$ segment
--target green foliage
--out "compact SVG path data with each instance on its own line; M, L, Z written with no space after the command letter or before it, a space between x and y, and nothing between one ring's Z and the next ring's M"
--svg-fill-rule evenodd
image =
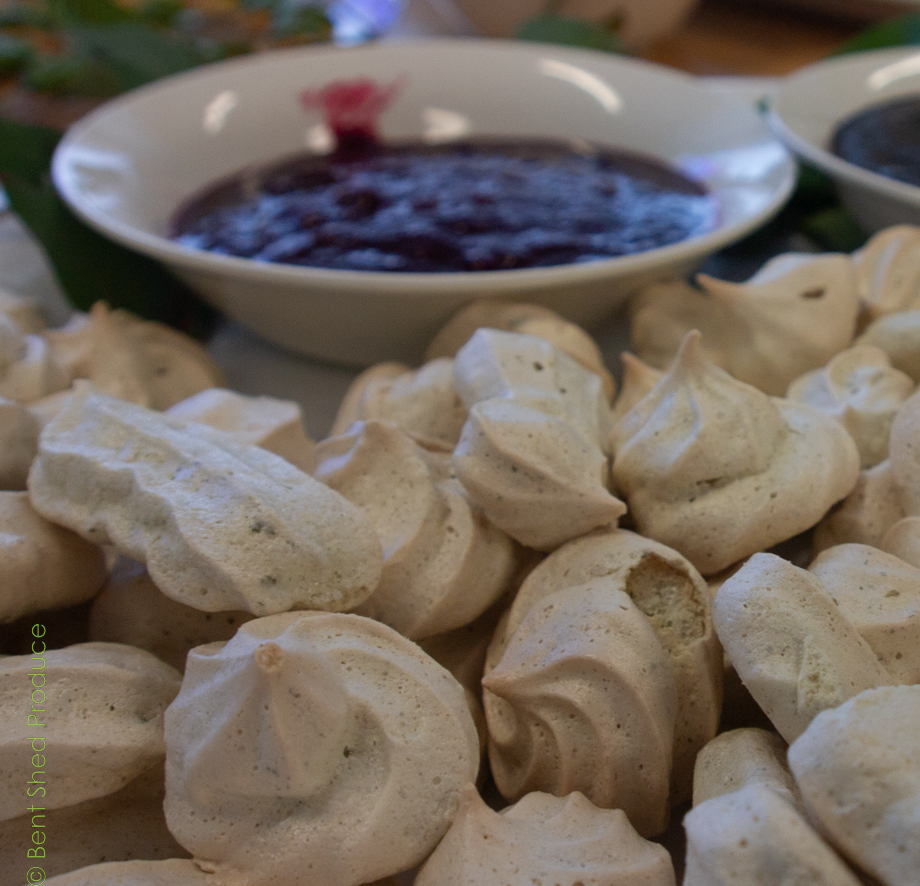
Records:
M868 28L847 42L835 52L835 55L861 51L892 47L914 45L920 45L920 13L909 13Z
M522 40L566 45L620 53L625 51L616 34L621 21L617 18L597 23L559 15L552 11L547 11L541 15L524 23L515 35Z

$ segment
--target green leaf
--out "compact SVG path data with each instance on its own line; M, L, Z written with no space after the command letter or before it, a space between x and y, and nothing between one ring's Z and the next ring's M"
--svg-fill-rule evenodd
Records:
M806 218L801 226L801 231L824 250L838 252L851 252L859 248L865 243L867 236L865 232L847 210L840 206L822 210Z
M181 0L149 0L139 9L139 16L145 23L163 27L168 27L172 25L177 17L183 11L184 6Z
M44 29L53 24L51 13L45 5L40 6L34 3L15 2L15 0L11 0L0 5L0 28L15 26L24 26Z
M891 20L886 21L865 30L841 46L833 55L837 55L867 50L906 45L920 45L920 13L909 13Z
M549 12L525 22L516 33L517 39L582 47L612 52L623 53L625 49L616 35L616 28L619 23L616 19L602 23L594 23L580 19L562 16Z
M83 54L75 55L38 55L26 67L24 73L24 83L27 87L36 91L57 95L71 95L106 98L118 94L121 90L118 75L106 64Z
M278 41L291 42L297 39L310 42L331 39L332 33L332 24L325 12L318 6L309 5L301 7L283 7L273 14L273 34Z
M0 77L13 73L23 67L31 58L33 54L31 47L27 42L0 32Z
M136 15L130 9L123 7L111 0L49 0L49 4L52 14L57 22L63 27L86 24L108 24L136 20Z
M61 133L53 129L23 124L0 116L0 176L12 175L36 186L47 179L50 162L54 151L61 137Z

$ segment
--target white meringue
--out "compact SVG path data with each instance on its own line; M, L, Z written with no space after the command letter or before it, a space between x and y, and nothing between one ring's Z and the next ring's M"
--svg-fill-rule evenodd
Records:
M26 488L26 479L30 465L37 452L37 442L40 429L38 421L26 408L17 402L0 397L0 490L22 490Z
M792 382L787 393L788 399L812 406L840 422L852 436L860 453L862 469L874 466L888 457L889 439L892 422L899 406L913 392L914 382L909 376L893 368L885 352L872 346L862 345L846 349L834 356L824 368L807 373Z
M788 253L770 260L744 284L729 283L701 274L696 277L701 290L684 283L657 284L645 289L633 302L631 310L631 338L638 357L659 368L667 367L688 330L697 329L703 333L705 356L736 378L773 395L782 396L795 377L824 365L831 357L849 344L855 333L859 304L854 270L849 256L834 254L821 255Z
M310 473L315 466L314 442L306 436L300 405L292 401L265 396L251 397L223 388L208 388L169 407L165 412L169 417L208 425L231 433L241 444L258 446L280 456L306 473Z
M893 679L877 659L875 653L843 615L816 576L771 554L756 554L720 587L713 604L713 621L720 640L744 684L784 738L790 742L796 739L819 712L837 706L865 689L892 683Z
M237 878L250 885L281 884L288 886L356 886L409 868L423 860L445 833L459 805L461 788L476 778L479 754L478 737L461 689L453 677L412 643L386 626L360 616L316 613L288 613L247 622L227 644L213 644L191 651L181 693L168 710L166 720L167 764L165 811L169 828L183 846L222 877Z
M703 358L698 331L688 332L675 362L661 381L617 423L611 435L615 456L612 473L616 487L626 497L639 532L678 550L704 575L713 574L747 556L813 527L831 505L851 492L859 476L859 454L850 436L837 422L809 407L769 397L750 385L738 381Z
M53 810L116 792L142 773L161 764L165 750L163 739L163 712L179 690L180 674L148 652L119 644L97 643L78 644L61 650L44 651L44 639L37 640L31 655L0 657L0 749L5 763L0 776L0 821L22 815L35 803ZM34 782L30 800L25 785ZM30 707L27 690L33 688ZM40 754L42 765L37 765L35 755Z
M86 541L71 531L47 521L32 507L26 492L2 491L0 495L0 624L13 621L27 614L79 604L90 600L101 588L107 573L104 554L99 547Z
M363 371L354 379L344 395L328 436L338 436L345 433L353 422L364 419L363 404L365 399L376 399L376 390L379 385L385 390L394 379L412 370L407 364L392 362L373 365Z
M890 441L890 458L893 477L899 491L901 504L907 516L920 515L920 446L917 442L920 437L920 392L917 392L902 403L897 412L892 427Z
M479 328L489 328L535 336L544 339L600 377L608 400L612 400L615 393L615 385L612 377L605 367L602 354L594 339L580 327L566 320L554 311L534 304L479 300L471 303L457 312L433 339L426 352L426 359L431 360L442 357L453 357Z
M25 334L8 318L0 313L0 397L24 403L28 403L68 387L72 376L56 362L45 340L39 335Z
M628 352L622 352L620 356L623 368L623 375L620 394L613 407L611 418L611 427L621 418L649 392L663 377L665 373L650 366Z
M852 260L855 268L858 291L867 316L873 318L920 307L920 227L904 224L886 228L873 235L864 246L852 254Z
M839 851L886 886L916 886L920 862L920 842L916 838L920 830L920 686L896 686L867 690L835 709L822 712L789 750L789 762L810 815Z
M516 596L502 631L506 637L515 632L531 608L556 591L602 578L609 579L615 589L626 593L649 621L662 648L667 652L678 692L678 711L675 732L671 804L680 804L690 797L696 753L715 736L721 713L722 689L722 650L712 626L710 596L705 581L686 559L668 547L622 529L595 532L561 546L530 573Z
M531 791L545 791L560 796L579 790L597 806L623 809L640 835L651 837L667 827L669 785L677 707L677 690L668 658L647 619L611 578L598 578L588 583L552 593L532 608L509 638L499 661L483 678L484 704L489 730L489 756L495 782L504 797L514 800Z
M155 583L167 596L205 611L244 609L258 615L297 608L348 609L367 599L378 581L381 565L380 544L366 517L342 497L277 456L256 447L240 445L229 435L204 425L186 426L139 406L110 398L84 384L41 435L39 452L29 476L30 497L38 512L94 541L114 544L120 552L146 564Z
M880 549L920 569L920 517L913 516L903 518L892 524L886 531L878 545Z
M347 434L321 442L317 448L319 463L314 476L364 511L377 533L384 553L383 571L375 592L355 610L389 625L411 639L419 639L459 628L481 615L506 590L516 566L513 543L505 534L491 525L467 499L456 481L438 481L431 471L424 451L395 425L374 420L355 423Z
M813 539L813 549L815 554L835 545L853 542L879 547L887 530L905 515L900 499L900 493L892 472L890 460L886 459L873 467L861 471L856 485L850 495L828 512L815 528Z
M98 863L54 877L44 882L51 886L218 886L218 878L202 870L192 859L176 859L159 860L136 860ZM223 882L219 886L228 886Z
M164 595L156 586L143 565L122 556L114 564L110 576L92 605L89 621L89 640L123 643L147 650L180 672L184 670L187 654L194 647L213 642L229 640L241 624L254 618L250 613L241 611L205 612L180 603Z
M162 410L204 389L220 386L223 382L223 374L201 346L187 336L160 323L143 320L123 310L112 310L103 302L96 302L87 315L76 315L63 328L47 330L44 335L57 362L68 371L70 378L88 379L100 390L114 397L158 410Z
M909 376L916 382L920 382L920 309L883 316L871 323L855 341L853 345L871 345L879 348L887 354L893 366Z
M863 544L844 544L826 550L807 568L820 580L844 616L868 643L892 678L891 683L911 684L920 683L920 570L894 556Z
M11 320L23 334L33 334L39 332L45 328L45 321L39 308L33 301L0 288L0 314Z
M543 793L533 792L499 813L488 808L471 785L464 790L460 808L450 830L418 873L413 886L505 886L509 884L534 884L579 883L595 886L675 886L675 877L671 857L662 846L639 837L622 810L599 809L577 791L562 799Z

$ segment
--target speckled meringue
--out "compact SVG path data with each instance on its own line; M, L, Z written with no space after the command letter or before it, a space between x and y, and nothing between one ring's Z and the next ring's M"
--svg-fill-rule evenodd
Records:
M814 886L860 886L859 879L815 832L802 814L765 785L754 782L734 792L713 798L693 808L684 818L687 841L686 867L683 886Z
M841 853L886 886L916 886L920 862L920 771L920 686L894 686L865 691L834 710L823 711L789 750L789 763L811 817Z
M136 860L105 862L91 865L56 876L44 881L49 886L219 886L228 886L212 874L202 870L193 860L181 858L159 860ZM233 886L245 886L241 883Z
M118 644L98 643L79 644L60 650L44 651L45 641L39 638L33 646L33 654L0 658L0 749L5 763L0 775L0 821L24 814L37 801L52 810L116 792L135 778L162 762L165 749L163 738L163 713L180 688L180 674L144 650ZM35 769L44 771L45 794L36 789L30 800L24 787ZM45 766L33 766L33 754L44 754ZM31 700L22 694L33 688Z
M664 847L639 837L622 810L599 809L578 791L561 798L535 791L499 813L489 808L471 785L463 793L460 808L448 833L418 873L414 886L495 886L574 883L592 886L675 886L675 877L671 859Z
M619 396L615 402L611 417L611 427L648 393L664 376L664 371L655 369L628 352L622 352L620 356L623 368L623 375L621 389Z
M566 320L554 311L535 304L479 300L471 303L454 315L432 340L426 353L426 359L430 360L442 357L453 357L479 328L489 328L535 336L544 339L600 377L608 400L612 400L615 393L615 383L604 365L603 357L594 339L582 328Z
M89 620L89 636L91 640L123 643L147 650L181 672L184 668L188 652L196 646L230 639L241 625L254 617L249 613L241 611L205 612L180 603L166 596L158 589L143 564L121 556L115 563L107 581L93 603Z
M26 479L30 465L37 452L37 442L40 429L38 421L24 406L14 401L0 397L0 490L24 490L26 486Z
M183 688L166 715L167 770L165 812L170 831L194 856L223 875L256 886L279 883L288 886L354 886L407 869L423 860L446 832L459 805L461 789L476 778L480 744L459 683L413 643L379 622L352 614L288 613L247 622L228 643L200 647L190 653Z
M162 762L112 794L59 809L48 809L40 813L29 812L16 818L0 822L0 882L7 886L21 886L23 866L28 850L36 845L32 840L33 820L45 828L47 853L43 859L37 863L48 877L66 873L105 859L112 862L134 859L158 859L185 858L187 854L167 830L162 806L164 795L164 768ZM40 810L42 803L39 799L33 802ZM54 740L49 738L49 754ZM14 873L21 879L14 879L8 875Z
M901 503L906 516L920 516L920 444L920 390L902 403L893 422L890 440L890 458L893 477L899 491Z
M601 578L609 579L612 587L627 594L650 623L662 648L666 651L677 688L678 708L675 730L671 804L679 804L690 798L695 756L715 735L720 719L722 695L722 650L712 626L710 596L705 582L688 560L668 547L625 530L615 529L595 532L567 543L549 556L529 574L515 598L503 631L507 637L514 633L531 609L553 592Z
M90 600L101 588L107 573L104 554L99 547L86 541L71 531L49 522L34 510L26 493L17 491L0 491L0 624L10 622L22 616L43 610L75 605Z
M552 593L533 606L509 638L500 659L483 679L484 704L489 730L489 756L494 779L502 795L513 801L532 791L545 791L561 797L578 790L599 807L623 809L639 833L650 838L667 826L669 786L678 698L669 660L648 620L609 576Z
M831 254L822 255L787 253L768 261L751 279L741 284L721 281L700 273L697 277L701 290L684 283L657 284L644 291L634 300L631 311L631 338L638 357L659 368L667 367L688 330L699 329L703 334L705 356L737 378L773 395L782 396L791 382L801 374L820 367L849 344L855 334L859 303L854 270L848 255Z
M889 527L878 544L879 549L894 556L916 568L920 568L920 516L903 517Z
M143 320L123 310L112 310L103 302L96 302L87 315L76 315L63 328L47 330L44 335L57 362L68 370L70 378L88 379L99 389L114 397L161 411L199 391L222 385L223 374L200 345L187 336L160 323Z
M355 423L347 434L321 442L317 448L319 463L314 475L364 512L378 534L384 554L383 572L375 591L355 611L384 622L411 639L420 639L464 626L479 616L504 593L516 568L513 542L472 507L457 481L438 481L430 469L425 451L393 424L374 420Z
M844 544L825 550L809 567L809 571L818 577L844 616L859 632L876 654L882 664L891 675L891 683L908 684L920 683L920 569L881 550L863 544Z
M875 466L861 471L856 485L850 495L828 512L815 528L813 539L813 549L815 554L835 545L853 542L879 547L883 537L890 527L904 516L899 490L892 473L890 460L886 459Z
M11 320L19 329L22 333L31 334L39 332L45 328L45 322L39 307L30 299L17 295L6 290L0 288L0 314Z
M857 287L866 315L872 318L920 307L920 227L905 224L886 228L873 235L864 246L851 255L856 272Z
M845 349L831 359L824 368L807 373L792 382L787 393L788 399L812 406L840 422L852 436L859 450L862 469L874 466L888 457L888 445L892 422L899 406L914 391L914 383L908 375L893 368L885 352L875 347L862 345Z
M756 554L719 589L713 604L713 622L723 646L748 690L788 743L796 739L820 711L837 706L865 689L895 682L865 640L846 619L816 576L772 554Z
M694 770L693 805L696 806L711 799L732 793L750 784L762 784L795 807L801 804L798 789L786 761L787 745L779 735L759 728L740 728L722 733L710 741L698 754Z
M376 390L379 385L385 391L393 380L402 375L411 372L411 368L405 364L393 362L372 365L363 371L354 379L344 395L328 436L338 436L345 433L354 422L363 419L363 403L366 398L370 400L376 399Z
M615 456L612 475L617 489L625 495L639 532L678 550L704 575L712 574L757 551L765 549L813 526L834 503L851 492L859 476L859 454L851 437L836 421L807 406L769 397L753 387L736 380L704 358L697 330L686 335L674 364L662 380L618 422L611 435Z
M189 422L202 423L228 432L242 444L261 447L280 456L306 473L310 473L315 466L314 442L306 436L300 405L295 402L266 396L248 396L224 388L209 388L173 405L166 410L167 416Z
M855 341L853 345L871 345L879 348L887 354L891 362L892 366L908 375L916 382L920 382L920 309L883 316L871 323Z
M360 400L354 410L347 410L353 420L381 420L393 423L422 446L437 451L453 451L468 413L456 391L453 373L453 360L439 359L427 363L415 371L409 370L393 378L387 378L381 373L364 386ZM348 428L337 418L332 434L344 434Z
M34 506L41 514L96 542L114 544L119 552L145 563L155 584L168 596L206 612L244 609L258 615L298 608L346 610L365 600L377 584L381 566L380 546L371 524L357 507L278 456L253 446L244 446L217 429L170 420L151 410L106 396L84 383L41 435L39 453L29 475L29 492Z
M71 375L56 362L45 340L39 335L25 334L6 315L0 314L0 397L23 403L27 403L68 387L71 381Z

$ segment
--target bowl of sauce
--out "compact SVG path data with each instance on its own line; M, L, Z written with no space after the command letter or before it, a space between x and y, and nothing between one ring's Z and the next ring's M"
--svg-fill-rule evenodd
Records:
M920 224L920 55L914 47L863 52L828 59L806 67L787 78L771 102L769 120L772 129L796 155L833 178L841 198L868 234L896 224Z
M65 135L52 164L56 186L74 210L102 233L162 261L224 312L273 342L314 357L355 365L420 356L426 339L463 303L483 297L537 301L589 327L616 312L631 291L649 280L690 270L711 252L746 235L773 215L787 198L795 178L792 161L751 108L739 99L707 90L691 77L631 59L562 47L498 41L436 40L350 48L296 48L220 63L159 82L106 104Z

